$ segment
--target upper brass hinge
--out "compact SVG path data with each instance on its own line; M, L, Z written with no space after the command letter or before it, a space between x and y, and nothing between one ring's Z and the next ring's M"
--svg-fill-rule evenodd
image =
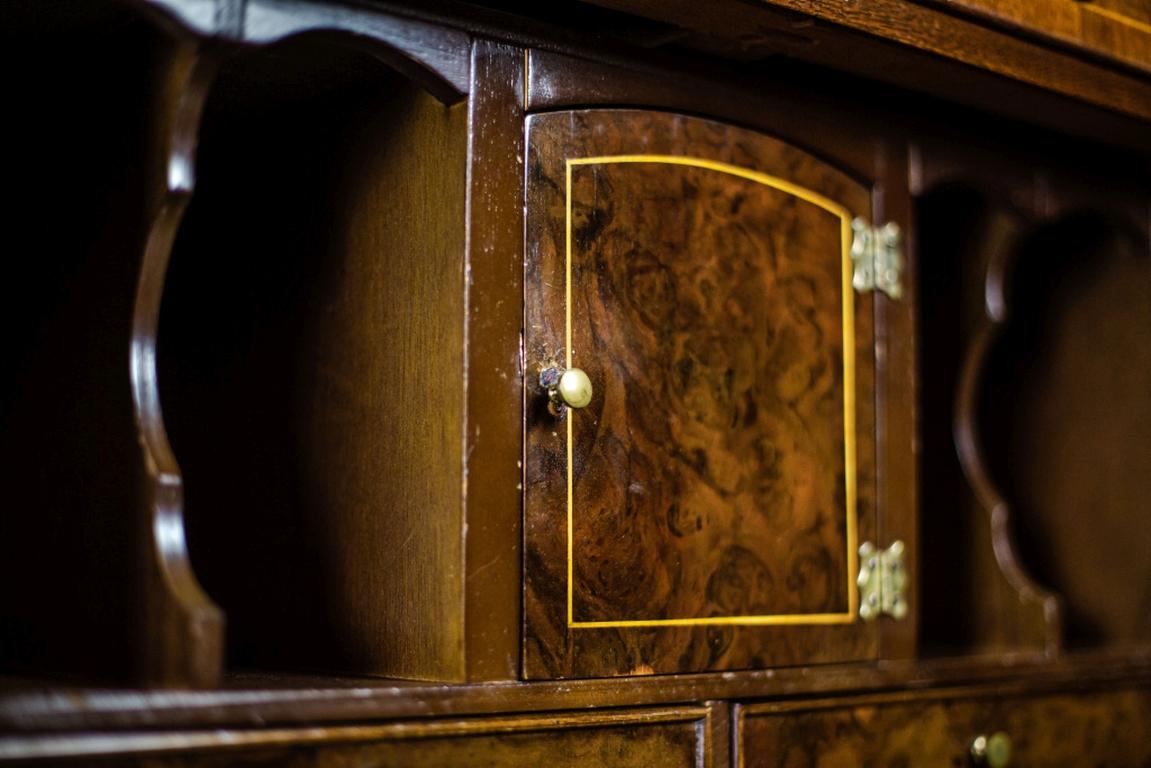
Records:
M857 581L860 591L859 616L865 620L872 620L881 615L887 615L900 620L907 614L908 608L906 596L906 573L903 562L904 546L902 541L896 540L888 549L879 549L870 542L866 542L859 548L860 570Z
M854 266L853 285L856 291L861 293L873 290L882 291L894 300L902 297L902 272L903 268L902 237L899 226L893 221L880 226L873 226L858 216L852 221L853 237L850 254Z

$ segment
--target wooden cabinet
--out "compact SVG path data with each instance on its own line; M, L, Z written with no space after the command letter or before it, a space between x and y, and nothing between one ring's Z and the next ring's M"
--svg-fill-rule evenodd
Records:
M1151 665L1151 542L1145 500L1151 492L1151 89L1137 69L1023 35L957 4L872 0L851 3L601 0L544 10L500 2L340 4L318 0L104 0L0 8L0 48L16 118L0 124L15 189L6 235L12 283L0 330L10 369L0 393L0 760L148 765L631 765L964 764L976 737L1009 734L1018 764L1145 765ZM589 401L563 400L556 379L577 368L591 381ZM1128 7L1099 1L1080 15Z
M682 115L631 109L534 114L528 120L525 388L529 394L525 504L525 676L667 673L861 660L876 657L876 626L858 620L858 544L875 538L874 357L872 301L852 289L852 219L870 216L870 189L798 148L745 129ZM574 366L585 369L596 387L591 406L549 411L538 379L541 371Z

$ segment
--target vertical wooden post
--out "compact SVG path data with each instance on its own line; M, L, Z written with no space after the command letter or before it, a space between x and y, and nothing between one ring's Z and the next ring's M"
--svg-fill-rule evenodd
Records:
M189 562L184 533L182 476L167 439L160 405L156 366L157 324L167 268L176 233L195 186L195 151L202 112L219 60L218 52L198 43L180 43L162 94L159 112L164 184L160 205L149 232L140 269L132 324L130 370L133 408L144 467L143 512L142 529L145 551L142 633L143 681L151 686L206 687L217 685L222 669L224 616L199 587Z

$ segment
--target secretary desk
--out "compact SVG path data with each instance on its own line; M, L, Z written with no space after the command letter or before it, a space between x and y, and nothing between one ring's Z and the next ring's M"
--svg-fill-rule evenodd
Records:
M17 0L0 8L5 80L3 376L0 404L0 762L164 768L232 766L1149 766L1151 755L1151 5L1141 0L589 0L578 2L350 0Z

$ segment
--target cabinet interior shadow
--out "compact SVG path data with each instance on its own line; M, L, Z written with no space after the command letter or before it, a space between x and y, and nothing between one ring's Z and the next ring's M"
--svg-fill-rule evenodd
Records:
M173 254L159 329L160 380L166 424L184 476L190 553L205 589L227 612L230 664L243 667L324 668L412 677L451 677L460 654L459 612L463 242L465 106L446 107L375 59L322 38L306 37L240 55L224 67L206 108L198 159L198 184Z
M141 15L125 8L70 2L46 5L33 3L8 5L0 33L0 62L4 66L6 114L0 125L0 140L6 148L3 179L10 192L5 201L4 301L0 303L0 335L8 374L0 378L0 485L5 490L0 522L0 667L33 674L122 683L135 682L143 622L137 535L142 459L136 438L128 376L128 355L136 280L150 216L156 204L159 177L154 138L158 120L154 98L170 60L171 42Z
M979 303L972 304L971 297L978 295L979 270L970 261L990 212L988 203L975 189L959 184L947 184L933 190L918 201L916 212L919 248L919 328L926 342L920 345L921 515L921 622L921 643L926 654L948 654L976 647L1002 647L1008 643L998 628L978 619L991 613L980 605L982 595L992 592L995 566L986 519L964 477L956 452L952 428L956 395L966 349L978 320Z
M990 473L1013 508L1019 550L1036 577L1064 597L1067 646L1126 645L1151 641L1151 529L1151 297L1151 257L1145 232L1125 222L1090 213L1073 213L1035 228L1021 245L1009 289L1009 320L988 358L979 414Z
M1007 320L997 333L982 367L975 416L982 455L992 481L1012 510L1014 539L1023 564L1037 581L1065 599L1065 644L1070 648L1130 646L1151 642L1151 566L1142 555L1151 545L1146 499L1151 497L1151 254L1139 223L1072 211L1041 222L1023 223L1007 275ZM925 655L1021 649L1027 639L1012 623L1014 597L995 563L988 518L964 477L956 454L953 430L956 390L965 358L984 321L984 290L988 254L979 254L980 236L996 214L993 204L970 185L941 184L919 200L921 371L921 452L923 593L922 645Z

